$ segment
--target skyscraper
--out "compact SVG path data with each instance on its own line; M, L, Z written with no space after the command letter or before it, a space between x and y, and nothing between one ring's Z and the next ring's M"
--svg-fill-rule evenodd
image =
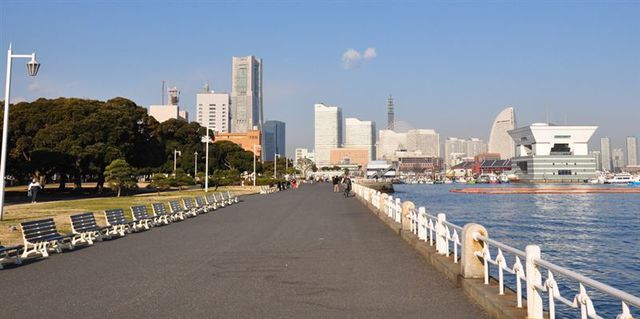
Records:
M202 127L207 127L216 133L229 133L229 110L230 98L228 93L224 92L214 92L209 90L208 83L203 88L202 92L198 93L196 97L197 111L197 121Z
M624 159L624 152L622 148L614 148L611 153L612 155L612 166L615 172L616 171L620 171L625 166Z
M280 157L285 157L286 151L285 144L286 146L286 123L279 121L272 120L264 122L263 133L264 137L263 150L263 160L274 160L275 154L279 154Z
M395 128L395 124L394 126L395 121L394 108L394 101L391 95L390 95L387 101L387 129L390 130L394 130Z
M496 153L500 154L501 159L509 159L515 156L515 144L507 132L516 128L515 112L513 107L508 107L500 112L493 123L489 138L488 149L488 153Z
M319 167L327 166L330 165L330 151L341 146L343 138L342 123L342 109L336 106L328 106L321 103L314 105L315 122L314 133L315 152L316 164Z
M376 148L377 154L376 158L379 160L385 160L390 161L395 160L395 152L398 150L406 150L407 140L407 133L399 133L392 130L380 130L379 133L378 143Z
M233 57L232 62L232 86L231 99L230 118L231 122L230 131L236 133L246 132L256 127L261 130L263 123L263 101L262 78L262 60L252 56L244 57Z
M637 138L634 136L630 136L626 138L627 161L627 165L631 166L636 165L638 165Z
M452 166L457 164L455 158L466 157L466 145L465 140L454 137L450 137L445 140L444 147L444 154L445 164L448 166Z
M345 139L344 146L345 148L366 149L368 152L369 161L375 159L375 123L371 121L362 121L356 118L345 118Z
M610 140L608 137L604 137L600 139L601 149L600 151L601 155L601 162L602 170L607 171L611 171L612 169L612 162L611 151Z
M407 150L412 151L420 151L424 156L433 157L440 157L440 151L439 134L435 130L431 129L415 129L407 131Z

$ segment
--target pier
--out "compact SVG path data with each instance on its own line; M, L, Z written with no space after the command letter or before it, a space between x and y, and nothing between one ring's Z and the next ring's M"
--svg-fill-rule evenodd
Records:
M489 315L468 299L463 290L450 281L376 217L369 208L354 198L344 198L341 193L333 193L329 184L310 185L304 184L299 189L266 195L243 196L239 204L182 222L108 241L0 271L2 317L117 317L282 318L485 318Z

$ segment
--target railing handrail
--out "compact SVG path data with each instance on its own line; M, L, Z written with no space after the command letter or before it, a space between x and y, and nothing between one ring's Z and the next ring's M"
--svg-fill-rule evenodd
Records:
M523 258L526 258L526 253L523 251L490 238L483 236L479 234L476 234L475 237L478 240L489 243L491 245L501 249L501 250L506 251Z
M570 270L542 259L535 259L534 263L553 272L560 274L577 281L587 286L589 286L627 303L640 308L640 298L637 297L613 287Z

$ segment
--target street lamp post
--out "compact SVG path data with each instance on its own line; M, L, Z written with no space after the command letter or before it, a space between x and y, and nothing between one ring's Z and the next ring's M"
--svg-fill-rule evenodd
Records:
M256 172L256 146L260 146L256 144L254 144L253 147L253 186L256 186L256 181L257 177Z
M195 180L197 185L197 169L198 155L198 151L194 152L194 182Z
M280 156L280 154L276 154L278 153L274 154L274 179L277 179L277 160Z
M11 44L10 44L7 55L7 64L6 81L4 105L3 130L2 139L2 145L0 163L0 220L3 220L5 179L7 146L8 134L9 109L10 93L11 72L12 60L14 58L30 58L31 60L27 64L27 68L29 76L36 76L39 69L40 65L35 58L35 53L28 55L13 54Z
M209 152L209 139L210 141L209 134L209 120L207 120L206 134L205 149L206 147L205 154L205 192L208 192L208 170L209 164L208 166Z
M174 149L174 176L176 175L177 165L177 156L180 155L181 157L181 151L178 151Z

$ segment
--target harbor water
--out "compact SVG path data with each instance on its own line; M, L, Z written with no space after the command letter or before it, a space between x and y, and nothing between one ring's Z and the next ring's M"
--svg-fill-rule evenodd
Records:
M553 263L570 269L636 296L640 296L640 194L508 194L504 195L488 194L465 194L448 192L453 188L478 187L518 187L519 185L468 185L461 184L427 185L422 184L412 185L396 185L393 196L414 202L417 207L422 206L431 214L445 213L449 222L462 226L470 221L487 227L490 237L523 251L526 245L535 244L541 247L543 258ZM614 318L620 311L620 302L602 295L587 287L589 293L594 302L598 314L606 318ZM561 278L556 278L562 287L560 292L566 299L573 300L579 284ZM564 306L556 306L563 318L579 317L579 313ZM506 254L509 266L513 265L512 257ZM632 309L632 314L637 318L639 309ZM561 185L546 185L541 187L564 187ZM589 184L580 187L594 187ZM520 185L527 188L532 185ZM493 258L496 252L492 250ZM543 274L546 279L546 270Z

